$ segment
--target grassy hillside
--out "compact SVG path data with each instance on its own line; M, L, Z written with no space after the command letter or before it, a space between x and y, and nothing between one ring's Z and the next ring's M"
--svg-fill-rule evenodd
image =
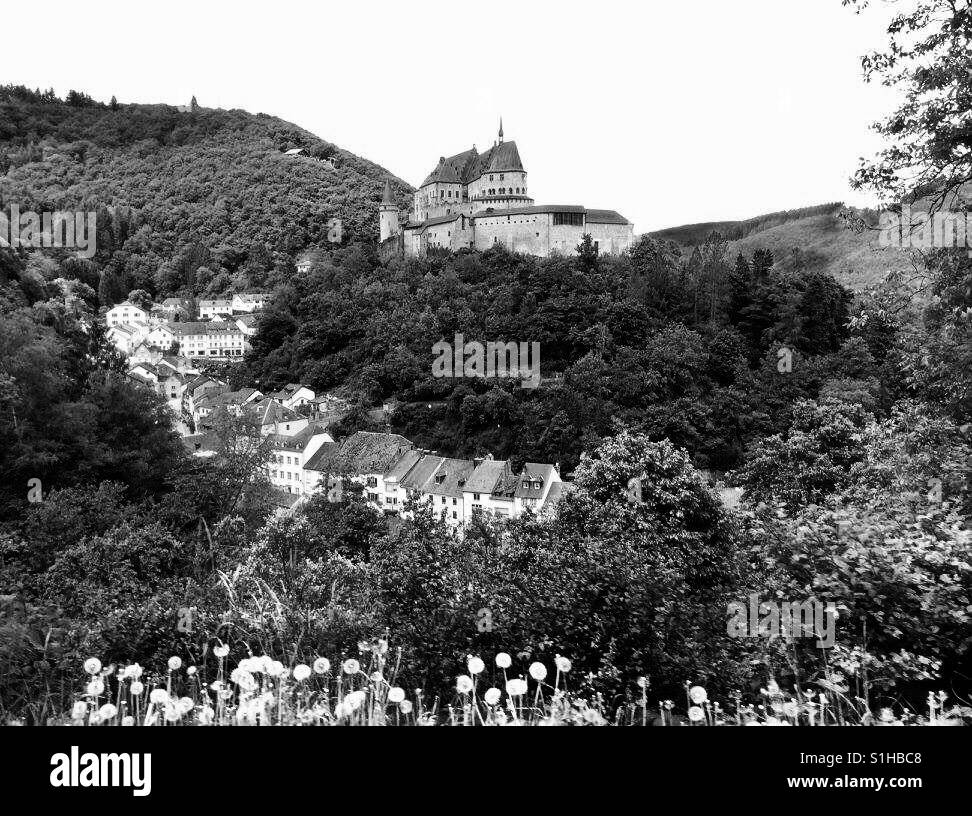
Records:
M0 205L17 202L22 209L110 209L99 221L99 266L108 265L114 253L123 250L138 257L114 260L131 285L146 286L152 267L170 259L190 242L210 251L223 247L219 259L205 258L207 265L234 271L258 244L271 254L293 254L306 247L326 242L328 219L341 218L346 241L377 236L377 206L387 177L405 206L410 187L381 167L287 122L268 115L200 108L186 112L167 105L104 105L72 92L67 101L21 88L0 88ZM305 151L298 155L284 155L294 148Z
M688 252L715 232L728 240L730 253L734 256L738 251L750 257L757 248L770 250L782 269L799 268L829 273L854 292L878 281L889 269L910 268L909 256L903 251L879 247L877 231L854 232L841 214L845 210L852 216L874 223L873 213L848 209L838 202L760 216L742 221L711 222L670 228L652 233L654 237L674 242Z

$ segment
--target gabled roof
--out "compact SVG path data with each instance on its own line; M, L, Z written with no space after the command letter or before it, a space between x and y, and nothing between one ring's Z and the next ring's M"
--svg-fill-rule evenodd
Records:
M485 459L476 468L468 479L463 489L464 492L487 493L497 497L512 497L516 486L516 478L506 460Z
M216 322L204 321L194 321L192 322L175 322L167 324L174 334L180 336L221 333L241 333L240 328L231 321Z
M463 183L469 166L478 159L478 151L474 148L447 158L441 157L438 165L423 182L421 186L436 183Z
M271 398L266 398L254 404L252 410L256 415L258 420L261 425L275 424L281 422L296 421L304 418L292 410L284 406L278 401Z
M552 464L525 463L523 468L518 478L514 495L518 498L540 498L543 494L544 486L553 481L556 475ZM526 488L522 487L525 480L531 485ZM532 486L537 482L541 483L539 489Z
M426 483L422 489L426 493L459 498L469 477L475 469L475 461L449 458L443 461L432 477ZM441 481L437 481L440 476L445 476Z
M485 173L510 171L521 172L524 168L515 141L499 143L479 156L478 162L474 163L467 171L467 182L476 180Z
M428 219L422 222L410 222L405 225L405 229L424 229L430 226L451 222L457 220L463 213L455 213ZM474 216L465 216L470 218Z
M447 459L434 455L423 455L400 481L400 486L413 490L422 490L440 467Z
M601 223L627 225L631 223L617 212L612 210L590 209L586 209L586 221L589 223Z
M219 388L224 387L224 384L206 375L198 375L188 383L187 388L190 394L194 393L198 388L210 385Z
M330 465L334 460L341 446L335 442L324 442L312 456L303 464L303 470L310 470L322 472L330 468Z
M129 307L141 310L142 311L147 311L142 307L137 305L128 300L126 300L110 308L112 309L124 307Z
M300 389L305 388L313 393L313 389L298 383L287 383L278 390L270 395L272 398L279 399L285 399L297 393Z
M329 464L330 469L336 473L360 474L377 473L387 473L414 446L410 441L397 434L358 431L342 443L333 460Z
M515 141L499 143L480 155L474 148L447 158L441 157L439 163L420 186L436 183L467 184L480 178L484 173L509 171L521 173L524 169Z
M273 449L280 450L303 451L311 440L316 436L326 434L324 429L315 424L310 424L296 434L290 436L279 434L271 434L267 437Z
M400 482L416 465L420 460L422 456L421 452L413 449L406 452L402 458L396 463L391 468L386 475L386 479Z
M197 405L201 407L216 407L222 405L243 405L257 392L254 388L244 388L236 391L229 391L213 394L208 394L198 401Z

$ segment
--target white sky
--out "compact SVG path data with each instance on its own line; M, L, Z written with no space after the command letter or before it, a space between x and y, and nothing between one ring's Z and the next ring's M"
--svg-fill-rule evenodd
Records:
M862 81L859 57L884 42L882 8L858 16L835 0L531 0L475 2L440 0L260 3L168 0L151 6L129 2L64 3L50 0L37 7L21 3L4 7L0 81L65 91L76 87L103 101L187 103L194 93L202 105L274 114L375 162L416 186L444 155L492 145L499 115L503 115L506 139L517 141L537 204L573 204L620 210L640 232L686 223L738 218L834 200L867 203L847 183L860 158L881 144L869 125L893 107L893 93Z

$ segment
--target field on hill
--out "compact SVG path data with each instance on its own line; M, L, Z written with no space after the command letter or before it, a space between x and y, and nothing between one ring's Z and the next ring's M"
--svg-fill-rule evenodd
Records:
M742 221L710 222L671 228L650 233L653 237L674 242L687 254L715 232L728 240L731 257L741 253L748 256L759 249L770 250L781 270L803 269L831 274L843 285L856 293L875 284L888 272L911 269L912 263L909 254L899 249L880 247L877 232L873 227L859 232L851 228L850 220L840 216L845 210L852 219L861 218L874 225L874 213L844 208L839 202L823 205L770 214Z

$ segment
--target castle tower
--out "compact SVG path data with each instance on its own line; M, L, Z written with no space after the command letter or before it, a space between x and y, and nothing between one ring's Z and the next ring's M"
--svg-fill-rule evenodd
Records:
M390 181L386 179L382 200L379 209L380 241L383 242L389 238L399 235L399 217L398 206L395 202L393 196Z

